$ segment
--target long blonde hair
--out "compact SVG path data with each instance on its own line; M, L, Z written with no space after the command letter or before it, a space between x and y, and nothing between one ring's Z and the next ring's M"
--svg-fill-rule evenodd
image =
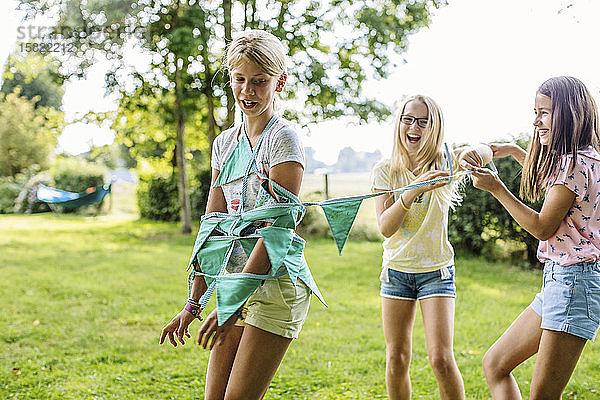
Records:
M574 167L577 157L578 150L591 146L599 151L600 135L598 112L594 99L581 81L575 78L567 76L561 76L548 79L538 88L538 93L550 97L552 102L550 136L551 141L549 146L542 145L538 135L534 134L529 146L523 167L520 189L520 196L533 202L538 200L541 196L549 179L559 166L564 167L564 156L572 155L570 168Z
M417 177L430 170L441 170L447 157L443 148L444 138L444 124L443 115L440 107L432 98L422 95L414 95L405 100L395 119L394 134L394 140L390 165L390 170L391 182L394 188L400 187L400 172L411 164L408 152L402 143L401 138L401 117L407 104L412 101L420 102L426 105L428 116L428 122L423 135L424 141L417 152L416 159L416 168L412 171ZM448 203L452 206L460 204L462 198L458 190L458 183L455 179L452 185L445 186L437 190Z

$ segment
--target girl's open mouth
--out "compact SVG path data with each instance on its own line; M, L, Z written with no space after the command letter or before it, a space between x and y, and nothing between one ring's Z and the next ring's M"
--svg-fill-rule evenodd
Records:
M420 141L421 137L422 136L416 136L408 134L407 133L407 138L409 143L418 143Z
M255 101L243 100L241 102L244 108L249 109L253 108L254 107L259 103Z

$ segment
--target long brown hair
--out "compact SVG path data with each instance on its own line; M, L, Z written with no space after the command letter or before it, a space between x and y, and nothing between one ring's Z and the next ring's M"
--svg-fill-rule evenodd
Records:
M574 167L578 151L591 145L597 150L600 143L599 133L600 131L597 106L593 98L583 83L578 79L567 76L549 78L538 88L538 93L549 97L552 102L552 114L550 132L550 146L542 145L538 136L535 132L529 145L523 168L520 189L520 196L531 201L537 201L541 196L546 185L554 172L565 161L564 156L568 155L572 156L570 169Z

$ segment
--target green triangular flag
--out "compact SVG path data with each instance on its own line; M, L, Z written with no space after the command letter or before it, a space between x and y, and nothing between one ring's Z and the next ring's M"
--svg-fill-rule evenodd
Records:
M271 265L271 271L277 271L281 265L282 265L290 247L294 233L292 229L270 226L259 229L258 232L262 237L268 254Z
M295 286L297 281L298 276L305 263L305 260L303 254L304 245L304 241L292 240L291 245L288 251L287 257L285 258L284 263L291 281Z
M338 201L329 203L327 202L319 203L324 212L341 256L342 251L350 230L355 219L363 199L359 197L358 199Z
M261 284L262 280L248 277L238 276L232 276L222 275L217 280L217 287L216 292L218 325L221 326L241 307L254 292L259 285Z
M238 239L247 257L249 257L253 250L258 240L258 238L241 238L243 239Z
M207 240L198 252L196 256L200 271L206 274L213 275L217 275L221 270L225 257L227 251L232 244L233 240L231 239L226 239L222 240Z
M241 135L240 139L234 150L225 162L213 187L217 187L229 183L245 176L247 168L253 157L252 151L249 144L245 138L245 135ZM255 172L257 170L253 165L251 171Z
M219 223L219 219L212 216L203 220L202 222L196 238L191 258L188 264L188 269L193 263L196 257L198 252L218 224Z
M312 293L316 295L317 298L321 301L324 306L328 307L328 306L323 297L313 278L308 269L309 268L303 268L300 273L301 274L297 277L300 279L311 289Z

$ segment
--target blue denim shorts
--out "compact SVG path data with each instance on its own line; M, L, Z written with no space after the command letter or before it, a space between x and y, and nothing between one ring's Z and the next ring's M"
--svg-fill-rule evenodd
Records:
M385 269L381 276L381 285L380 296L388 298L413 300L439 296L448 297L456 297L455 276L454 266L448 266L435 271L422 273L406 273L391 269Z
M589 340L594 340L600 325L600 264L596 262L582 262L567 266L561 266L552 261L546 261L544 268L542 289L535 297L530 307L542 317L541 328L551 330L565 332Z

